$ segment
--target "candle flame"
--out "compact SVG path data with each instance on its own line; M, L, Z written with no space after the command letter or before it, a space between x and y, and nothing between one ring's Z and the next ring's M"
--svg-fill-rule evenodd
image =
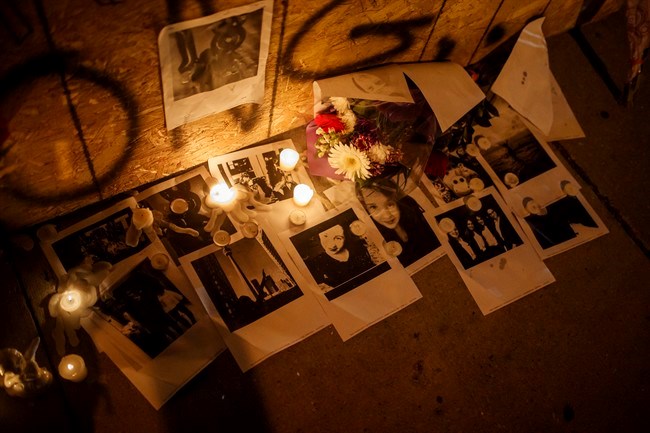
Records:
M220 182L211 188L210 193L214 200L220 203L227 203L233 200L235 196L235 191L229 188L224 182Z
M67 365L67 369L71 371L74 370L74 365L72 363L68 363Z

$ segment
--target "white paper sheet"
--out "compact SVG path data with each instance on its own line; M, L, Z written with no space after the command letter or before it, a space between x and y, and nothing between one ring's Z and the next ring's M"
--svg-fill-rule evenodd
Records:
M493 85L491 90L503 98L517 111L545 134L549 134L553 123L553 111L551 85L547 46L542 30L543 17L528 24L522 31L520 36L502 70Z
M483 314L486 315L542 287L556 281L534 249L494 188L491 187L470 196L463 200L457 200L436 209L436 233L446 249L448 254ZM486 223L483 227L480 223L481 219Z
M324 108L323 101L332 96L392 102L413 102L404 73L413 80L431 107L443 132L486 97L461 66L450 62L432 62L398 65L389 65L360 72L314 81L314 116Z
M341 209L333 209L316 221L310 221L301 232L296 229L280 233L280 237L289 254L307 281L314 295L344 341L349 339L375 323L407 306L421 297L419 290L396 258L387 256L381 247L382 238L365 212L357 204ZM345 262L338 263L326 256L322 240L330 230L340 230L345 235L344 248L350 252L349 257Z
M223 11L209 16L164 27L159 35L158 40L166 125L169 131L188 122L247 103L262 104L264 96L265 72L270 39L273 5L272 0L264 0L256 3Z
M180 258L183 268L242 371L246 371L276 353L327 326L330 322L316 301L309 293L308 285L282 248L276 236L263 220L257 238L234 238L226 248L212 246Z
M440 126L441 132L445 131L481 101L486 97L464 69L460 65L450 62L436 62L434 63L417 63L401 65L402 71L415 82L434 112Z

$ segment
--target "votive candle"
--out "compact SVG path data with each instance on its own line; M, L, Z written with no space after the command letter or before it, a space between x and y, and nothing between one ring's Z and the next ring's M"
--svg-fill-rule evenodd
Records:
M294 187L293 194L293 199L294 203L298 206L306 206L311 200L313 196L314 192L308 185L304 184L299 184Z
M71 289L66 291L62 293L60 300L60 306L64 311L69 312L73 312L80 308L82 301L82 294L77 290Z
M290 171L294 169L299 159L299 155L297 151L289 148L281 150L279 157L279 161L280 169L284 171Z
M79 382L85 379L87 375L87 370L84 359L80 356L75 354L71 354L63 357L58 367L59 375L64 379L74 382Z

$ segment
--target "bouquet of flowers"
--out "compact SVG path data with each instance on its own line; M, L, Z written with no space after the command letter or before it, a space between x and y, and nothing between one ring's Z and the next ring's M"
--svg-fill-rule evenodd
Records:
M406 194L410 191L409 178L415 186L423 170L434 143L436 130L436 122L432 110L418 89L414 86L410 88L414 103L404 103L377 101L339 97L329 97L326 108L318 113L309 126L316 131L311 137L317 158L325 158L335 174L364 186L368 186L379 180L390 178L400 189L401 193Z

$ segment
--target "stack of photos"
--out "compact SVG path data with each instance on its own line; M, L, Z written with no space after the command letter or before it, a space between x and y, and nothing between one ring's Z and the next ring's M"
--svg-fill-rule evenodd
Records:
M513 110L502 106L500 110L501 116L492 120L493 125L489 128L477 127L473 139L473 143L468 146L469 152L475 154L478 161L490 175L506 201L517 217L536 250L542 258L547 258L594 239L608 232L605 226L579 191L580 186L541 137L531 132Z
M82 320L83 327L155 408L159 408L185 383L226 348L223 342L186 277L172 262L168 251L160 241L141 234L135 246L129 246L126 241L133 213L137 206L135 199L128 199L58 233L53 239L40 243L49 262L59 277L78 265L105 262L112 264L111 271L99 287L99 295L91 316Z
M289 254L309 283L311 290L343 340L347 340L373 324L408 305L422 296L404 268L394 256L387 255L382 245L382 237L366 213L356 203L343 208L330 210L319 218L309 220L301 231L289 230L280 233L281 239Z
M332 204L337 207L353 201L360 203L369 215L382 236L384 249L388 249L390 254L395 255L399 261L407 270L411 276L445 254L443 249L433 230L435 222L433 215L435 207L419 187L414 188L410 193L401 197L383 190L355 187L355 182L345 181L323 192ZM421 183L429 183L429 189L433 189L428 179L422 178Z
M555 280L508 211L493 186L463 200L458 200L436 209L436 233L445 246L448 254L481 310L486 315L542 287L551 283Z

